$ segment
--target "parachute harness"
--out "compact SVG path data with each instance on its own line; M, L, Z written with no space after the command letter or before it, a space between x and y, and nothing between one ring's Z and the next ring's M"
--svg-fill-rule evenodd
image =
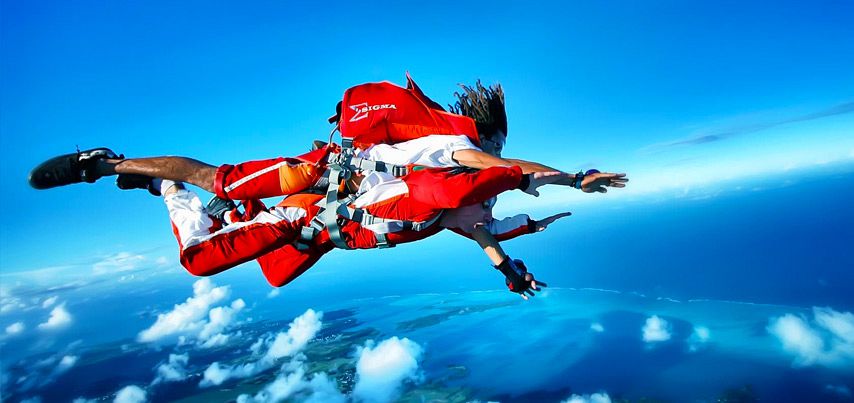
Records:
M371 215L363 209L350 207L357 197L354 193L341 199L339 192L339 186L357 173L376 172L385 172L397 177L405 176L412 170L408 167L389 164L381 161L375 161L358 157L351 139L343 138L340 152L329 154L326 169L320 184L327 184L326 195L316 205L321 208L308 225L302 227L297 245L297 249L307 249L312 240L325 228L336 248L351 249L342 235L341 228L347 221L354 221L363 226L385 223L389 233L407 230L420 231L433 225L440 219L441 213L429 220L419 222L382 218ZM387 240L387 232L375 232L378 248L387 248L395 246ZM337 125L330 135L330 139L337 129Z

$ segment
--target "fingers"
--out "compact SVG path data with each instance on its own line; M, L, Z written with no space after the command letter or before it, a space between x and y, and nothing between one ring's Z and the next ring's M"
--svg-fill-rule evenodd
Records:
M524 291L528 294L528 295L533 297L534 295L535 297L535 293L529 289L529 290Z
M529 297L524 294L525 293L520 293L521 298L522 298L527 301L528 299L529 301Z
M539 281L537 281L537 284L542 287L548 287L548 286L545 282Z
M533 276L531 273L526 273L524 279L526 281L532 281L534 277Z

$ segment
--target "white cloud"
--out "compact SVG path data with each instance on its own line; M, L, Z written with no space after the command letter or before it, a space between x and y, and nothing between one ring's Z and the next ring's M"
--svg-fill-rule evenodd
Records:
M241 395L237 398L237 403L269 403L278 402L290 398L306 403L345 403L347 399L337 388L334 380L330 379L327 374L322 372L314 375L310 381L305 379L305 364L301 361L296 359L283 367L283 372L271 383L266 386L259 392L253 396L245 394Z
M161 266L165 266L166 265L170 262L168 258L164 256L159 256L155 261L156 264Z
M320 330L323 313L308 309L305 313L298 317L289 325L289 329L287 333L279 333L276 337L267 353L268 358L275 359L292 355L302 350L305 346Z
M11 312L17 310L27 308L27 305L22 302L19 298L8 296L0 299L0 314L5 313Z
M37 388L41 388L53 382L60 376L70 370L78 362L78 357L74 355L53 355L34 362L28 370L27 375L20 378L16 382L21 390L25 391ZM70 345L67 349L71 349Z
M131 385L124 388L117 392L113 403L142 403L147 401L146 392L141 388L135 385Z
M45 330L57 329L69 325L72 321L72 317L69 313L65 308L65 304L60 304L51 311L50 316L47 321L38 325L38 328Z
M692 334L687 340L689 351L694 352L698 350L705 344L709 341L711 337L711 333L708 327L702 326L695 326L693 330Z
M854 314L847 312L839 312L829 308L814 307L812 323L805 317L800 315L788 314L772 319L766 329L781 342L784 350L794 357L793 366L801 366L820 365L832 367L847 367L854 366Z
M242 299L237 299L231 303L230 307L217 307L210 310L208 316L208 322L202 328L198 335L199 339L206 341L202 347L209 347L223 344L229 337L220 333L233 322L236 316L246 305Z
M87 399L80 397L73 399L72 403L97 403L97 400L93 399Z
M238 403L246 403L253 402L257 403L264 402L278 402L288 398L297 392L306 387L306 383L303 378L304 374L304 369L300 368L289 374L281 374L271 383L253 397L250 398L247 394L237 398Z
M42 302L42 307L46 309L53 305L57 302L58 298L58 296L53 296L46 299Z
M829 308L824 308L814 307L813 310L815 322L821 327L829 331L833 336L838 338L845 343L854 343L854 315L850 312L839 312Z
M650 316L652 317L647 318L645 324L642 329L643 336L643 340L648 343L653 343L666 341L671 338L670 324L665 320L656 315Z
M611 403L612 401L607 393L596 393L589 395L573 395L567 399L560 403Z
M242 299L237 299L228 306L214 307L230 295L229 286L216 287L209 278L204 278L197 281L193 285L194 295L181 304L176 304L172 310L158 315L156 322L150 327L140 332L136 339L141 342L154 342L176 338L185 343L197 339L200 346L205 348L221 345L229 338L222 332L233 323L237 315L246 305Z
M7 335L15 335L21 333L25 328L24 323L19 321L9 325L5 328L5 331Z
M218 362L214 362L203 372L203 379L200 384L200 386L207 386L220 385L231 377L232 369L228 367L222 367Z
M50 377L54 377L66 372L75 365L78 360L78 356L65 355L60 361L54 369Z
M321 320L324 313L308 309L307 311L292 321L287 332L281 332L272 338L262 339L252 344L251 350L257 355L265 346L267 350L261 358L256 361L251 361L241 365L227 366L214 361L203 373L203 378L199 385L202 387L217 386L229 379L251 377L272 367L278 359L289 356L294 356L304 349L308 342L316 336L322 326Z
M592 323L590 326L590 329L595 332L600 333L604 331L604 328L602 324L597 322L596 323Z
M278 288L274 288L267 294L267 298L274 298L280 295L280 289Z
M159 365L156 369L157 375L152 384L157 384L163 382L173 382L182 381L187 378L187 371L186 367L190 356L186 353L184 354L170 354L167 362Z
M112 274L134 270L138 268L140 264L146 260L145 256L134 254L127 252L120 252L114 255L111 255L98 262L93 265L93 273L97 275L106 274Z
M304 403L342 403L346 402L346 398L337 388L337 386L334 380L329 378L326 373L320 372L322 373L315 374L309 383L308 388L312 392L304 401Z
M253 354L254 355L258 355L263 347L265 347L265 341L267 341L263 338L260 338L250 346L250 350Z
M396 337L392 337L381 342L375 346L372 340L367 341L364 347L360 347L357 352L358 360L356 367L357 380L353 392L353 397L372 402L387 402L392 400L396 397L403 382L407 380L417 381L419 377L418 371L422 348L416 343L406 338L400 339Z
M199 343L199 347L207 349L207 348L211 348L223 346L227 344L231 336L227 334L218 333Z

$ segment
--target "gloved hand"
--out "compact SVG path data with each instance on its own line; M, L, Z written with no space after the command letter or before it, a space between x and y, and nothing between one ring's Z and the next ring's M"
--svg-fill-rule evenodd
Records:
M505 283L510 291L519 294L522 298L527 300L529 295L534 296L534 291L542 291L538 286L547 287L546 283L535 280L533 274L528 272L526 267L523 261L519 259L513 259L508 256L501 264L494 267L505 275Z

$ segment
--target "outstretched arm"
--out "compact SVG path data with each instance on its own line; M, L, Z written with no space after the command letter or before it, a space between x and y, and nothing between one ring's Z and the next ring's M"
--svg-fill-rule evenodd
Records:
M545 283L539 282L535 280L533 274L528 272L521 260L513 260L505 253L496 239L487 231L483 227L478 227L472 232L472 236L479 244L495 267L505 275L507 279L506 283L511 292L519 294L523 299L528 300L530 296L536 295L530 290L541 291L538 285L545 286Z
M550 172L560 171L554 168L535 162L523 160L497 157L479 150L467 149L453 152L453 158L461 165L477 169L483 169L495 166L519 166L523 173ZM628 179L623 173L598 173L586 174L582 180L581 189L587 193L604 193L608 191L605 187L624 187ZM577 178L575 174L562 173L561 178L555 184L567 186L575 186Z
M544 231L552 223L561 218L570 216L571 212L563 212L545 218L541 220L535 220L531 218L526 214L520 214L502 219L496 219L486 220L482 223L484 228L498 241L501 242L513 239L519 236ZM472 234L459 227L450 227L449 229L454 232L467 238L474 239ZM452 224L447 221L443 221L443 224Z
M553 172L557 170L538 163L534 163L522 160L500 158L479 150L473 149L456 150L453 154L453 159L461 165L472 168L479 169L483 169L495 166L519 166L525 174L536 172Z

